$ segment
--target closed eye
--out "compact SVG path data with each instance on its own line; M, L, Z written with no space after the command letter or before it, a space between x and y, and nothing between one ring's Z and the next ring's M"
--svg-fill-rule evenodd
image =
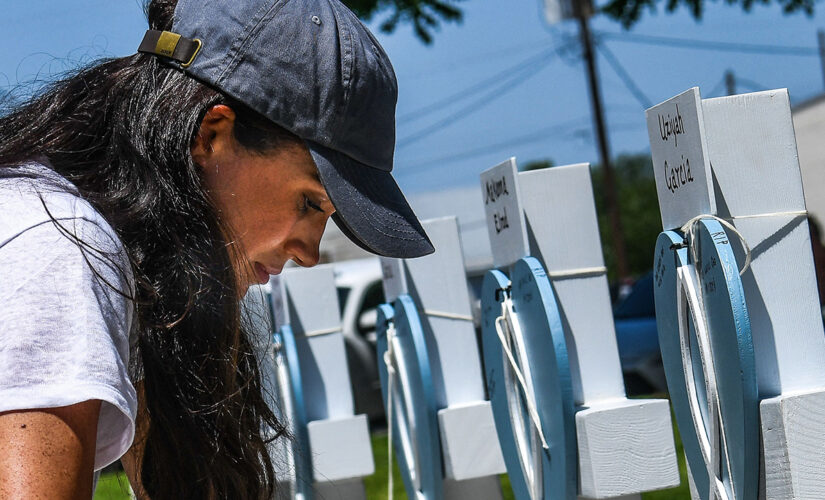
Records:
M317 204L313 202L308 198L306 198L305 201L306 206L315 210L319 212L324 213L324 210Z

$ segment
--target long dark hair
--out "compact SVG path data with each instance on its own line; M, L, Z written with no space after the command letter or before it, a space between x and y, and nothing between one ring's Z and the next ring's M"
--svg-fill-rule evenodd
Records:
M56 172L67 178L113 227L127 250L136 284L133 300L139 328L137 356L142 365L147 419L145 449L141 470L143 487L153 500L189 498L271 498L275 487L275 475L264 435L281 436L285 432L262 396L261 376L240 312L237 253L230 231L218 218L189 150L208 107L225 102L236 112L235 138L252 152L265 152L299 139L249 109L147 54L100 61L46 87L38 95L19 106L7 104L0 125L0 176L14 175L15 165L44 156ZM145 8L151 29L170 30L176 0L155 0Z

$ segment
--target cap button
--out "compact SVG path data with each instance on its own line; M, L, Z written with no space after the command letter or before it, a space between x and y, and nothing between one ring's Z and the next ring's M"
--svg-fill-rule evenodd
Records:
M321 25L321 21L319 17L317 15L313 15L311 18L311 21L317 25Z

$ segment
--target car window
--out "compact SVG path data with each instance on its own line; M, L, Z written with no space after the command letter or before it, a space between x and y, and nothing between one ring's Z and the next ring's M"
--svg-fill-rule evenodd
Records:
M347 299L350 293L351 288L347 287L337 287L338 301L339 305L340 313L343 316L344 311Z
M381 304L385 302L383 284L381 280L377 280L370 284L365 292L363 301L359 309L357 318L361 318L364 313L368 311L374 310ZM362 335L375 330L374 325L366 328L362 326L360 320L358 323L358 333Z
M378 280L370 284L365 294L364 300L360 312L370 309L375 309L380 304L385 302L384 290L383 289L383 284L381 280Z

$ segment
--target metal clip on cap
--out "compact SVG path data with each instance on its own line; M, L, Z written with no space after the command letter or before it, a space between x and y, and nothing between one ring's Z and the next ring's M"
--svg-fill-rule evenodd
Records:
M187 68L192 63L202 47L202 43L200 39L190 39L169 31L149 30L148 29L138 49L138 52L151 54L168 58L180 63L182 68Z

